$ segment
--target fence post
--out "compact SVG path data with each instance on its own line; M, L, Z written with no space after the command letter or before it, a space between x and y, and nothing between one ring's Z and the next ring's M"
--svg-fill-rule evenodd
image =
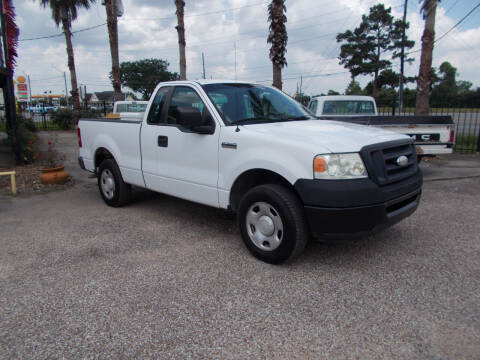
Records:
M480 154L480 125L479 127L478 135L477 139L477 143L476 152L478 154ZM477 117L477 121L479 120Z
M106 102L107 101L103 100L104 115L106 118Z

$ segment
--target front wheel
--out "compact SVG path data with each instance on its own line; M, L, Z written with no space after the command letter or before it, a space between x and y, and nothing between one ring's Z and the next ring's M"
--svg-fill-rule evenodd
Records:
M286 187L274 184L255 186L242 199L240 203L237 220L244 243L252 254L259 259L268 263L277 264L293 259L303 251L308 239L308 232L302 205L296 195Z
M97 176L99 190L102 197L106 204L110 206L117 207L125 205L130 202L131 196L131 186L124 182L119 168L114 159L106 159L100 164Z

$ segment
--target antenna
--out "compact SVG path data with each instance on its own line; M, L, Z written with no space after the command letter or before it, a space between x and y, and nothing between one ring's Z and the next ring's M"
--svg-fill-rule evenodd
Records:
M204 58L204 54L202 51L202 58L203 74L203 79L206 79L205 72L205 63Z
M235 80L237 80L237 60L236 45L236 39L234 42L235 61Z

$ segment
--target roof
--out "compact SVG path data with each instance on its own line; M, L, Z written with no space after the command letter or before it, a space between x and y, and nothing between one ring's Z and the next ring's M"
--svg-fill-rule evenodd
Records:
M312 98L326 100L357 100L374 101L374 98L370 96L354 95L327 95L321 96L323 95L317 95L319 96L315 96Z
M232 84L232 83L237 84L246 84L261 85L254 82L242 81L235 80L221 79L199 79L197 80L179 80L164 82L161 84L167 84L165 83L174 84L191 84L189 85L196 84L202 85L213 84L223 84L227 83Z

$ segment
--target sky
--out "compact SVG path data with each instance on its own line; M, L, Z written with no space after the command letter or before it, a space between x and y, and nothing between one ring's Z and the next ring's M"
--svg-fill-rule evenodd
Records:
M185 0L187 78L193 80L202 78L202 52L204 53L206 77L216 79L236 79L272 85L272 66L268 56L269 46L266 40L268 33L267 10L268 0ZM286 0L288 41L286 58L289 65L283 70L283 90L292 95L301 82L303 92L309 95L325 93L330 89L343 93L350 80L349 71L339 64L340 45L336 41L336 35L359 25L362 14L367 13L371 6L380 3L392 8L392 16L402 18L404 0L389 0L381 2L373 0ZM52 20L50 8L41 8L38 0L14 0L20 33L16 75L30 75L32 94L41 94L46 91L58 94L66 93L63 72L66 72L68 91L71 90L64 36ZM174 0L123 0L125 12L119 20L119 46L120 62L152 58L166 59L170 64L169 70L178 72L178 42ZM74 34L73 42L78 83L87 88L87 92L113 90L108 75L112 68L106 23L105 7L98 1L88 11L82 9L72 27L73 31L97 27ZM480 55L480 8L477 8L468 18L435 44L432 66L437 67L446 60L458 69L458 80L467 80L480 88L480 73L477 68ZM473 8L478 4L478 0L442 0L437 10L436 37L442 36ZM409 0L407 15L410 27L407 33L409 39L415 41L414 51L420 48L424 23L416 0ZM411 54L416 60L405 67L406 76L418 75L420 50ZM364 86L372 79L369 75L355 78ZM394 60L393 70L399 71L399 60ZM34 39L57 34L61 36L44 39Z

